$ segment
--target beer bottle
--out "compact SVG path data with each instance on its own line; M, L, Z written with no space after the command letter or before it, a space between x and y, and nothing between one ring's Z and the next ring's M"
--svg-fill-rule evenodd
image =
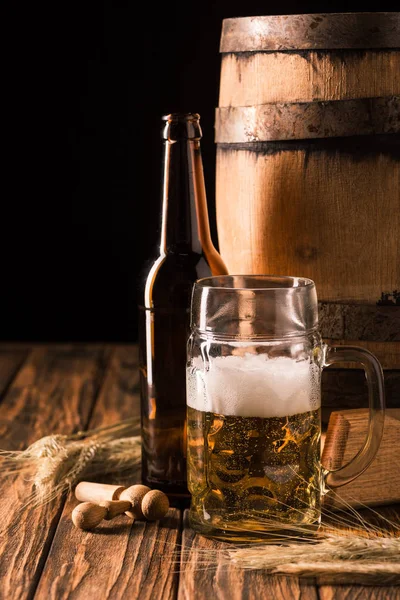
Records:
M190 302L193 283L199 278L228 273L224 262L212 243L209 225L200 142L202 135L199 115L194 113L173 113L162 118L163 156L161 234L155 257L145 268L139 282L139 358L141 402L142 466L142 480L145 484L163 491L173 499L188 496L186 481L186 346L189 333Z

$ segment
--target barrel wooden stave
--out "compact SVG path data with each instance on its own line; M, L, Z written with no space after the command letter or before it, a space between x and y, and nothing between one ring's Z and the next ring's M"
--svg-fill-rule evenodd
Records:
M377 303L383 293L400 289L400 161L387 154L381 154L358 157L350 154L321 149L315 152L304 150L268 152L264 153L258 144L257 151L235 149L234 145L229 147L217 148L216 208L220 251L231 273L262 273L308 277L314 279L320 300L334 302Z
M400 365L400 330L400 289L397 295L383 295L376 305L364 305L339 303L319 302L319 324L322 335L327 338L337 339L360 340L377 343L381 342L390 343L393 350L397 347L399 364Z
M343 13L339 14L279 15L224 20L221 38L221 67L219 105L216 111L216 210L220 251L231 273L309 276L316 282L322 334L327 343L359 345L374 353L384 367L388 395L400 402L400 105L400 13ZM354 377L354 391L362 375L358 365L350 364L336 372L332 401L340 403Z
M362 98L395 95L400 94L400 51L395 49L389 50L347 50L319 51L265 52L228 53L222 55L221 66L219 107L233 107L260 105L271 102L305 102Z

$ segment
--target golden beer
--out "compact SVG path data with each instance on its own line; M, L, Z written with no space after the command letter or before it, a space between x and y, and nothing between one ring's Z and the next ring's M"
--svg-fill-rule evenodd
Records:
M318 303L314 281L300 277L241 274L204 278L194 283L191 305L191 332L188 339L186 371L188 488L191 494L189 521L194 531L222 540L270 542L313 538L321 522L321 498L329 489L347 484L363 473L376 455L382 437L384 418L384 383L382 369L376 357L364 349L341 346L330 347L324 343L318 328ZM370 416L368 435L362 450L346 465L332 471L322 467L320 460L321 373L325 366L358 360L366 371L369 384Z
M248 531L274 530L276 524L307 525L317 523L320 510L320 409L283 418L267 418L227 416L201 411L188 407L187 419L188 429L188 484L192 497L191 519L195 527L206 533L208 529L238 529L237 534L241 539Z
M321 425L319 395L313 395L315 388L309 363L299 364L284 358L268 362L261 356L215 358L213 366L208 372L194 368L188 371L187 444L188 486L192 496L190 519L191 526L202 533L234 539L252 538L288 529L295 536L319 524L321 487L320 442ZM294 412L289 407L311 407L314 399L314 409L283 416L282 411ZM218 412L200 409L203 402L206 408L219 408ZM286 372L286 381L281 374Z

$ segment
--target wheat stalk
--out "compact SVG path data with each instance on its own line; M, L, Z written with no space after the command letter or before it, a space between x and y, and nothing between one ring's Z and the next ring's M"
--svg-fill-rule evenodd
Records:
M358 511L340 497L334 490L330 490L330 494L334 494L346 513L338 512L322 506L323 523L317 534L311 535L309 530L301 525L284 524L285 532L280 531L282 526L273 520L260 519L260 531L268 525L269 532L266 536L266 543L238 545L229 545L224 550L208 548L202 550L202 559L209 569L217 558L218 564L228 566L232 564L246 570L262 570L265 574L317 579L319 583L330 584L341 583L371 585L387 585L400 584L400 526L382 515L370 507L362 505L368 512L368 520ZM250 530L237 526L236 530L247 534ZM385 528L372 522L384 520Z
M270 545L266 544L241 548L236 548L226 551L230 561L245 569L263 569L270 573L287 573L301 575L315 576L325 572L336 572L344 567L348 572L355 571L362 573L372 570L382 572L387 572L392 575L400 576L400 538L390 537L379 537L367 538L353 534L352 536L336 534L328 534L314 544L294 543L279 545Z
M366 585L387 585L400 583L400 538L374 535L370 538L337 530L336 534L323 535L313 543L256 544L252 546L224 549L218 564L233 565L246 570L262 570L265 574L292 576L303 578L317 578L319 583L360 583ZM203 556L207 557L207 550Z
M245 570L260 571L268 575L281 575L316 580L320 584L338 584L389 585L400 584L400 546L399 527L394 523L384 518L394 531L393 535L388 535L387 530L371 524L365 520L360 512L351 508L351 513L358 521L359 531L348 529L354 525L348 516L334 518L336 525L328 524L329 530L324 524L313 538L305 527L285 524L285 532L274 537L274 530L279 531L279 525L271 521L271 534L266 534L266 543L215 545L211 542L207 547L183 549L180 568L184 570L187 562L193 570L215 570L216 567L229 569L233 566ZM246 528L237 527L236 531L249 532ZM373 515L379 515L373 509L369 509ZM260 527L266 525L265 521L260 521Z
M344 515L323 507L324 526L315 537L306 537L310 534L300 526L285 525L286 538L281 538L279 543L251 544L244 547L227 545L223 548L196 550L202 556L197 568L201 568L202 560L210 570L217 565L234 565L242 569L261 570L268 574L276 574L306 578L315 578L325 583L358 583L376 585L400 583L400 549L399 526L387 520L395 534L389 537L386 530L365 520L360 513L346 503L343 508L347 511ZM23 473L32 490L21 509L27 506L38 507L69 491L79 480L94 480L107 474L120 474L125 471L137 474L140 464L141 449L140 422L135 418L104 427L70 435L50 435L40 439L24 450L12 452L0 450L0 466L4 477ZM280 525L271 521L271 530L280 529ZM299 537L303 538L301 542L294 541ZM265 527L265 519L259 522ZM353 526L353 531L344 528Z
M32 490L21 509L27 506L36 507L44 504L70 490L79 480L92 479L107 474L120 473L128 470L134 472L140 466L141 446L139 419L135 418L120 422L112 425L70 435L49 435L38 440L23 451L0 451L0 467L4 476L23 473L26 480L31 482Z

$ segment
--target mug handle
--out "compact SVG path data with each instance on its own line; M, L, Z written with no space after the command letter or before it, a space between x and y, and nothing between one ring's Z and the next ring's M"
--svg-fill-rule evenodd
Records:
M363 348L348 346L325 346L325 354L323 367L329 366L336 363L349 362L356 362L361 364L365 371L368 386L369 404L369 420L367 436L363 446L350 462L335 470L329 470L323 467L324 480L328 487L333 488L344 485L352 481L364 472L372 462L378 451L382 438L384 425L385 403L384 380L382 368L378 360L371 352Z

